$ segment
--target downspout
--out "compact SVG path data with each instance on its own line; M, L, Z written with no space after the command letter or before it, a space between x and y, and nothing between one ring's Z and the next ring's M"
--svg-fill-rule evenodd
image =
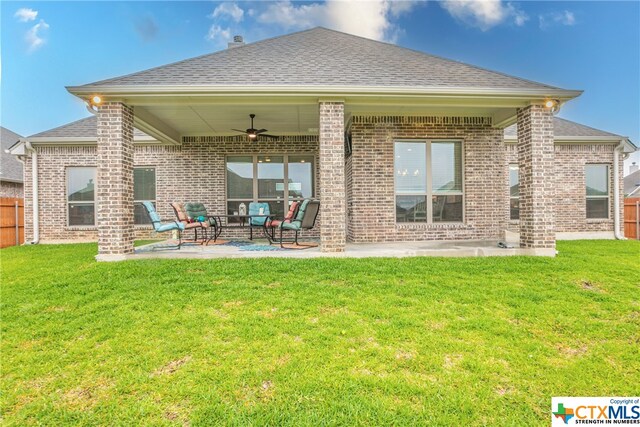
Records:
M621 140L620 143L614 150L613 176L614 176L613 184L613 188L614 196L613 194L614 204L614 235L615 239L620 240L627 240L620 232L620 187L619 168L620 154L623 149L625 145L625 140Z
M32 196L33 218L33 239L30 244L39 244L39 210L38 201L39 197L38 186L38 160L37 151L34 149L29 141L26 141L25 144L26 148L31 152L32 166Z

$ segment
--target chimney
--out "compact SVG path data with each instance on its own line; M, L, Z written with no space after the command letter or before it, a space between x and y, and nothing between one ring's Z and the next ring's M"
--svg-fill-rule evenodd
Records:
M245 45L244 41L243 40L243 36L239 35L235 35L237 36L234 36L233 41L228 43L228 49L229 49Z
M639 170L640 169L639 165L635 162L634 162L630 165L629 170L629 174L631 174Z

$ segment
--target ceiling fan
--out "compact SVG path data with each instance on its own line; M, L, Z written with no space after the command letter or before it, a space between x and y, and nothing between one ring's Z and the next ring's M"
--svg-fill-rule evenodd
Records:
M275 139L279 138L276 136L263 133L269 131L266 129L254 129L254 122L255 114L250 114L249 116L251 120L251 127L245 130L235 129L231 129L234 131L245 133L251 141L255 141L259 138L257 136Z

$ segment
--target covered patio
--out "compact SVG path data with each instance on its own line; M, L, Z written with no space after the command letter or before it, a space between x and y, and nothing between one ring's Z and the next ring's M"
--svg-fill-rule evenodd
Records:
M454 241L407 242L373 243L347 243L343 252L323 252L318 246L307 249L294 250L281 248L277 245L270 244L266 239L248 240L236 239L227 241L217 245L203 245L190 243L184 244L180 250L169 250L164 248L175 243L174 241L163 241L136 247L133 253L126 256L127 260L148 259L209 259L232 258L282 258L301 259L331 257L362 258L397 258L422 256L431 257L475 257L498 256L517 256L540 255L540 253L526 248L520 248L517 243L508 244L507 248L499 247L499 241L458 240ZM555 248L552 253L548 253L551 257L555 252Z
M212 214L225 215L235 210L236 194L230 194L228 168L230 156L251 156L254 170L252 201L260 201L259 164L263 155L289 157L310 156L314 160L312 197L321 201L318 229L319 248L287 256L355 256L372 253L366 244L417 241L401 253L428 251L447 240L474 241L483 249L485 241L501 239L507 211L506 166L503 127L518 122L518 162L520 170L520 246L523 254L548 255L555 254L553 177L554 157L552 114L561 104L581 93L526 81L429 56L323 29L315 29L100 82L67 88L71 93L86 101L91 110L97 114L97 163L96 220L99 249L97 260L125 260L135 253L133 243L141 228L134 225L134 166L162 163L163 168L157 181L162 193L155 202L162 218L173 217L168 203L193 201L205 204ZM434 164L425 162L415 169L415 176L430 176L419 183L418 196L397 184L394 144L419 142L431 163L431 142L452 150L442 171L454 181L449 191L437 190L431 183ZM266 128L276 139L240 135L231 129L245 129L250 114L256 114L256 128ZM247 53L276 65L255 72L244 63ZM283 195L270 201L283 213L292 199L283 181ZM157 144L134 144L134 126L157 140ZM433 213L438 202L451 203L457 213L452 216ZM462 248L460 253L487 253L491 250ZM334 46L343 45L346 52L335 53ZM359 67L352 67L352 57L359 58ZM198 248L203 254L220 248ZM310 68L321 57L325 63ZM279 51L281 61L271 60ZM286 171L290 160L282 160Z

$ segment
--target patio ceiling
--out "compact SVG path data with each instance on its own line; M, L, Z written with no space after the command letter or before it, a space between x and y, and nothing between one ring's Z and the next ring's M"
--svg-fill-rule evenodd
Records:
M190 102L165 103L128 100L133 107L137 125L142 130L162 140L172 140L179 143L181 136L231 135L238 135L230 129L246 129L250 125L249 114L256 114L255 127L268 129L270 134L281 135L313 135L318 133L319 122L318 99L276 100L242 98L213 103L209 100L195 99ZM410 99L404 99L391 102L387 99L353 100L345 99L345 119L356 115L459 116L492 117L495 125L501 127L509 123L515 118L516 108L527 104L522 101L497 102L458 105L442 100L437 103L425 103Z

